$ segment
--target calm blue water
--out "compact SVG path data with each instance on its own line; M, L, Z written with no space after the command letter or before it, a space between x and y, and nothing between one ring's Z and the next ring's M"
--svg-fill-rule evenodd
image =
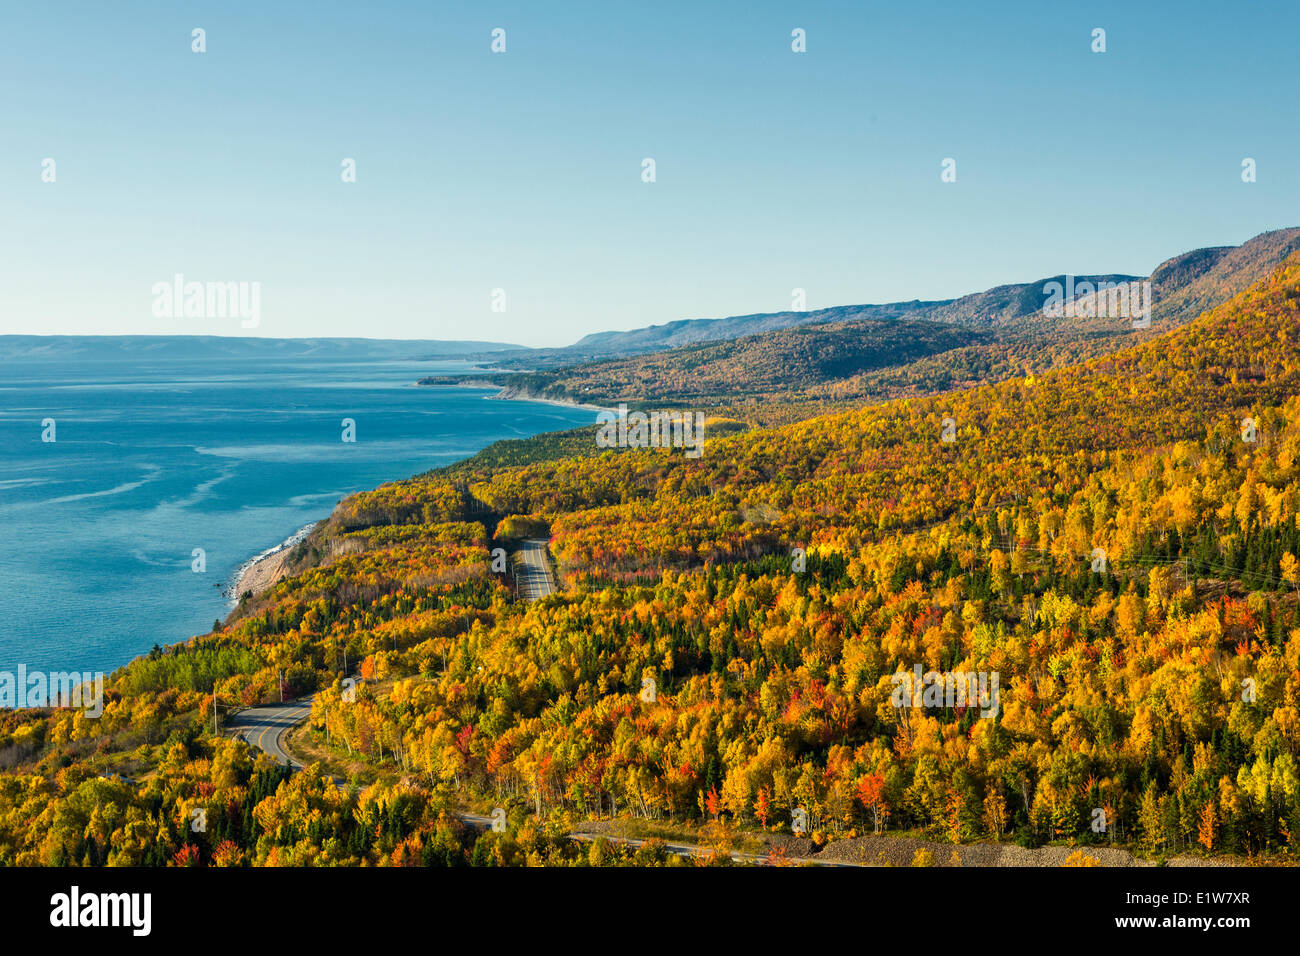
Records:
M593 422L594 412L539 404L487 400L490 391L412 385L422 375L463 371L465 363L236 363L210 360L183 365L135 361L110 363L0 363L0 670L14 671L21 661L31 668L108 672L153 647L207 632L228 610L223 592L237 566L313 521L327 516L341 496L458 460L501 438L519 437ZM41 421L56 419L56 442L41 442ZM206 550L206 574L190 570L195 547ZM356 420L356 443L341 441L344 417Z

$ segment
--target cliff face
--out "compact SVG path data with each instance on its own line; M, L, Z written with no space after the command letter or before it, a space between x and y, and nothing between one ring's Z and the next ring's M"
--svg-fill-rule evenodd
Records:
M562 386L537 390L526 386L512 385L506 385L492 398L504 400L536 401L575 407L596 407L572 397Z

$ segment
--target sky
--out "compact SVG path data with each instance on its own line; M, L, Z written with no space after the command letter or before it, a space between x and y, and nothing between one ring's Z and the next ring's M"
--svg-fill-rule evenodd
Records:
M1300 6L1294 3L784 3L431 3L422 1L6 2L0 29L0 334L192 334L477 339L537 346L564 346L591 332L790 308L797 288L809 307L946 297L1061 273L1148 273L1166 258L1201 246L1236 244L1269 229L1300 225L1300 131L1294 101ZM205 307L197 316L159 303L178 274L188 283L257 283L257 321ZM1241 181L1244 158L1256 160L1256 182ZM806 31L806 53L791 50L794 29ZM956 182L940 180L946 158L956 160ZM193 29L205 30L206 53L193 52ZM1093 52L1093 29L1105 29L1105 53ZM505 30L505 53L491 50L495 28ZM645 158L654 159L655 182L642 181ZM344 160L355 160L355 182L343 182Z

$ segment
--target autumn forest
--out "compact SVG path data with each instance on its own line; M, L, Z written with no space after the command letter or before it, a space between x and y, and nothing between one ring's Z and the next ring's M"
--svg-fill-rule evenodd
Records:
M699 459L675 449L597 449L592 428L492 447L465 462L349 497L293 552L292 573L201 636L153 651L111 675L101 719L71 710L6 711L0 721L0 863L55 866L472 865L685 865L818 860L905 865L1054 850L1075 863L1224 859L1289 863L1300 838L1300 262L1296 257L1198 317L1133 340L1053 339L1050 361L1031 349L958 386L914 377L906 395L865 397L852 393L819 414L719 415ZM978 347L985 333L946 331L919 338L872 319L856 354L838 353L836 375L914 368L938 349ZM279 699L310 698L308 719L284 741L305 769L292 771L228 729L239 710ZM943 695L899 707L895 687L915 672L998 675L996 707ZM558 591L531 601L520 591L520 543L541 537ZM807 401L774 376L760 383L772 403ZM813 347L826 330L785 334Z

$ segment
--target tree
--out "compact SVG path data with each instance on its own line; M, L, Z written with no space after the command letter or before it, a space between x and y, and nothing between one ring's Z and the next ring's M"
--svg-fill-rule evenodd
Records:
M882 774L876 773L860 777L857 786L857 796L871 816L874 832L879 835L883 830L884 819L888 816L888 810L885 799L885 791L886 781Z
M1000 841L1007 822L1007 805L1000 788L993 785L990 789L983 802L983 820L986 828L996 841Z
M1198 842L1209 852L1213 851L1216 840L1217 830L1217 817L1213 800L1209 800L1204 804L1199 815L1198 830Z

